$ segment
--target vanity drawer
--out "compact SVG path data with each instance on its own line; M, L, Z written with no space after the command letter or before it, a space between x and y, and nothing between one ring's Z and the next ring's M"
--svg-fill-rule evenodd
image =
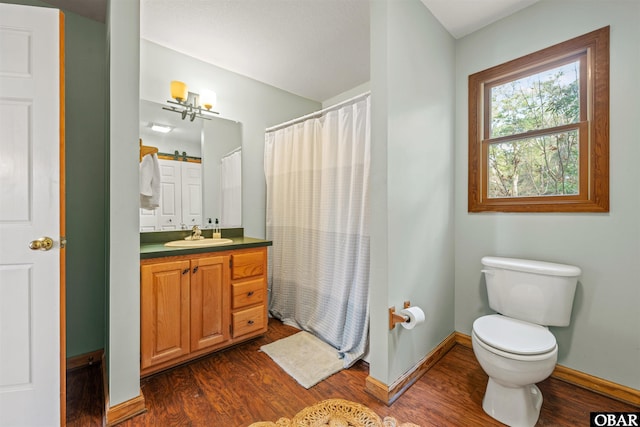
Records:
M232 314L233 338L235 338L249 333L263 329L265 326L265 305L261 305L256 307L236 312Z
M231 274L232 280L236 280L255 276L264 275L266 267L265 251L258 251L254 252L251 252L239 254L232 254L232 270Z
M232 284L232 309L236 309L264 302L264 293L265 289L264 280L262 278L258 279Z

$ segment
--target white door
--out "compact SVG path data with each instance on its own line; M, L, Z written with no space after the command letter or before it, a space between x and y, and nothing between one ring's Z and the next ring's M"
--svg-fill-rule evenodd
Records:
M157 231L159 226L157 211L157 209L146 209L141 207L139 210L140 214L139 222L139 226L140 232L150 232ZM140 163L142 166L142 159ZM140 174L143 175L141 170Z
M183 162L181 164L182 188L182 221L189 229L195 225L202 226L202 170L201 163Z
M159 226L158 223L157 210L155 210L140 208L140 224L139 222L141 232L149 232L158 231Z
M0 426L53 426L61 423L61 363L60 340L61 323L60 264L60 131L60 12L54 9L0 4ZM52 249L30 249L30 242L45 236L53 240ZM33 247L46 245L36 242Z
M181 171L179 162L168 160L159 160L161 188L160 203L158 215L159 230L180 230L182 225L181 210Z

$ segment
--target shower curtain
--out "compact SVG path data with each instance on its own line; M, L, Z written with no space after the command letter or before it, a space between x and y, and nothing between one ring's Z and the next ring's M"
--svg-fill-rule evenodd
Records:
M274 243L269 253L270 314L284 322L312 333L338 350L344 361L344 368L349 367L364 354L368 338L369 306L369 198L368 194L370 155L370 95L366 94L334 107L327 109L304 121L266 131L265 140L265 170L267 186L266 215L266 237Z
M236 150L223 157L221 163L221 225L226 228L241 227L242 221L242 193L241 186L242 176L241 159L242 155L241 150Z

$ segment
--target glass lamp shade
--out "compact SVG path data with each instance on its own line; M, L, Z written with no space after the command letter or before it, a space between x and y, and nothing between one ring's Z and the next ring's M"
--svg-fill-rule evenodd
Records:
M188 90L187 86L184 82L178 81L171 81L171 97L175 99L179 102L182 102L187 99L188 95Z
M208 110L212 109L216 104L217 98L216 93L210 90L205 89L200 97L200 102L203 107Z

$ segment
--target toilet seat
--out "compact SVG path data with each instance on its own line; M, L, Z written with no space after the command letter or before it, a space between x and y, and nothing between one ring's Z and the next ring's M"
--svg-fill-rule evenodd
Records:
M478 339L488 346L501 351L514 355L529 356L540 355L554 351L557 348L555 336L545 327L500 315L495 314L481 317L475 320L473 324L473 331Z

